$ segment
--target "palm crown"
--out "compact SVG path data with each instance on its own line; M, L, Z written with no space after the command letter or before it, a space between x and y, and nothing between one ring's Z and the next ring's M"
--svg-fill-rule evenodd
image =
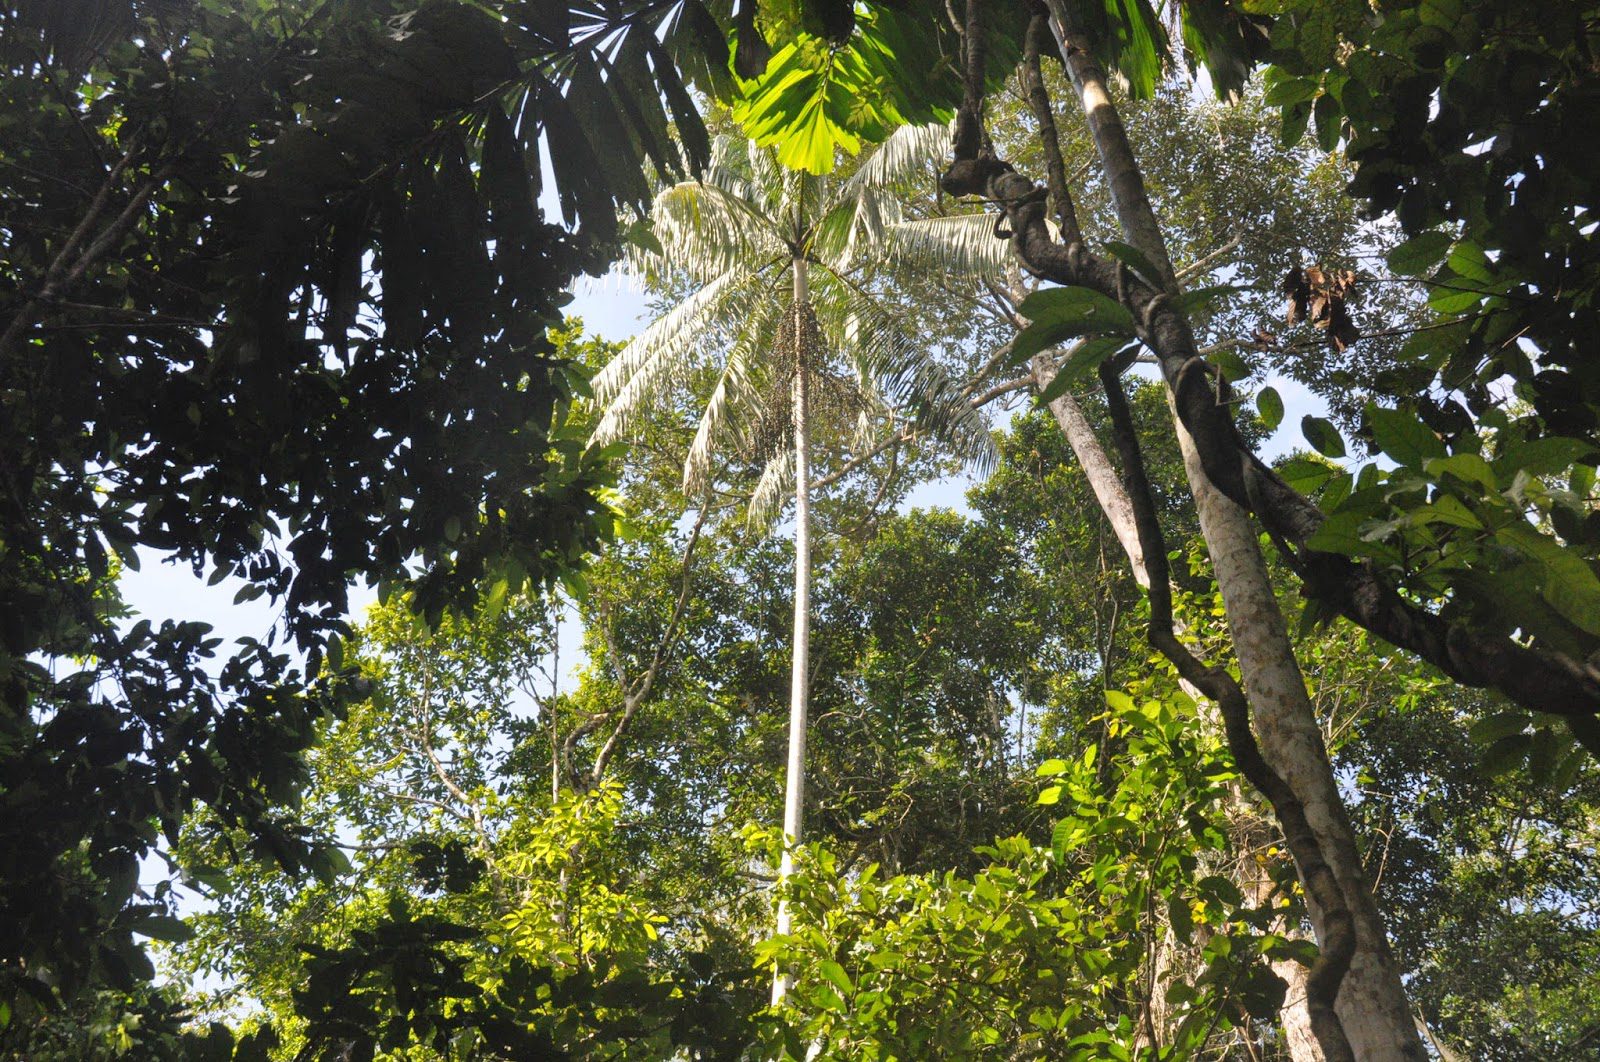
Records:
M757 454L765 466L752 494L751 516L759 521L772 515L793 483L794 451L787 427L790 380L799 366L810 376L813 403L855 416L858 439L886 420L902 418L943 441L958 456L984 465L992 455L986 424L949 377L929 358L915 327L876 296L877 266L896 257L934 258L946 270L968 274L1004 267L1004 244L994 239L989 223L962 218L907 222L893 189L927 159L940 157L948 140L942 126L905 127L875 152L846 180L781 169L770 152L733 138L720 138L702 179L673 184L655 198L647 247L633 250L629 267L646 279L687 278L694 292L633 339L595 379L596 400L605 410L593 434L602 443L628 436L639 416L698 371L712 365L717 375L685 462L684 484L691 494L704 490L712 478L714 457L731 449ZM803 271L808 304L796 316L793 275Z

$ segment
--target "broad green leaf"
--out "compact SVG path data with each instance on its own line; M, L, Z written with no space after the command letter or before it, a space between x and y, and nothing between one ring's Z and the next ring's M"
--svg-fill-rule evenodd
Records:
M840 964L832 960L823 960L819 966L819 973L837 988L843 997L848 998L854 991L854 987L846 972Z
M1487 294L1478 288L1470 281L1458 277L1439 281L1431 290L1428 299L1428 306L1440 314L1451 316L1463 313L1478 305Z
M817 986L810 994L812 1001L824 1009L836 1013L843 1013L847 1008L845 1001L831 985L824 984Z
M1134 330L1134 323L1128 311L1115 301L1087 288L1077 287L1045 288L1032 294L1019 307L1019 312L1032 322L1013 341L1011 359L1014 363L1024 362L1040 351L1068 340L1089 334L1131 336Z
M194 935L193 929L180 919L169 915L148 915L134 921L130 927L133 932L154 939L172 943L182 943L191 939Z
M1523 733L1530 720L1528 713L1521 711L1506 711L1482 719L1473 724L1469 732L1471 738L1476 744L1489 745L1510 735Z
M1447 259L1447 264L1452 271L1467 280L1482 284L1490 284L1493 280L1492 264L1482 248L1472 240L1460 240L1452 249Z
M1294 148L1302 138L1309 124L1312 113L1312 104L1308 101L1300 101L1287 106L1281 111L1282 125L1279 141L1284 148Z
M1259 415L1265 427L1269 430L1275 430L1281 423L1285 412L1283 401L1276 389L1270 386L1265 386L1257 393L1256 402Z
M1371 431L1375 447L1401 464L1420 469L1428 459L1444 458L1448 454L1443 443L1419 417L1409 412L1369 405L1365 412L1366 422Z
M1208 362L1216 367L1225 381L1231 384L1246 379L1250 374L1249 365L1231 348L1212 352L1207 357Z
M1075 347L1047 386L1039 393L1037 400L1040 405L1047 405L1080 381L1094 373L1103 362L1128 347L1127 338L1118 336L1102 336L1085 341Z
M1470 530L1480 530L1483 526L1482 521L1466 507L1464 503L1452 495L1441 493L1434 501L1411 512L1412 522L1420 526L1436 523L1441 523Z
M1345 456L1346 450L1342 437L1332 423L1324 418L1308 415L1302 419L1302 431L1308 442L1320 453L1327 457L1336 459Z
M1494 743L1482 754L1481 765L1486 774L1493 777L1505 774L1520 767L1526 760L1532 740L1528 735L1519 733L1502 738Z
M1497 488L1493 469L1480 455L1472 453L1463 453L1446 457L1427 460L1424 464L1425 473L1436 479L1442 479L1447 475L1465 483L1478 484L1486 492L1494 492Z
M1089 288L1078 286L1060 286L1039 289L1024 299L1017 309L1023 316L1034 322L1052 318L1063 320L1084 319L1095 326L1089 330L1105 332L1116 331L1132 334L1135 322L1128 310L1113 299Z
M1126 693L1120 690L1106 690L1103 694L1108 705L1113 711L1121 713L1133 712L1135 706L1131 697Z
M1132 270L1149 286L1159 291L1164 287L1161 273L1142 252L1128 244L1118 241L1107 241L1104 246L1110 254Z
M1389 252L1386 260L1391 271L1404 276L1419 276L1431 270L1443 259L1451 243L1451 237L1442 231L1430 230L1409 239Z
M1561 550L1544 559L1547 574L1542 595L1550 606L1575 626L1591 634L1600 635L1600 580L1589 563L1575 553Z
M1263 102L1272 107L1279 107L1311 100L1318 92L1318 83L1316 79L1307 77L1298 77L1278 81L1264 92Z

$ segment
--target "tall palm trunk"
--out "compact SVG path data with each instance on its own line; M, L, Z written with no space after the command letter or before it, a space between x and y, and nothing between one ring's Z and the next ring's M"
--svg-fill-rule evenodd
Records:
M792 405L795 457L795 575L791 694L784 816L784 839L778 879L780 890L793 871L793 850L802 840L809 669L810 600L811 576L809 492L809 440L806 347L806 313L809 303L806 260L796 255L793 266L793 314L794 370ZM780 935L790 932L791 916L787 900L779 899L775 932ZM790 976L780 969L775 976L771 1002L780 1003L790 986Z

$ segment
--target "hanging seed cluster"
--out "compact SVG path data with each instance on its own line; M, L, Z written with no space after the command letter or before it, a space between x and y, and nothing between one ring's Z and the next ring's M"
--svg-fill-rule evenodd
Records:
M792 446L793 424L793 383L796 371L807 371L808 413L815 426L852 422L869 405L856 378L830 370L828 354L812 307L806 303L797 316L791 307L782 314L772 337L769 374L760 405L752 410L743 448L748 458L762 463Z

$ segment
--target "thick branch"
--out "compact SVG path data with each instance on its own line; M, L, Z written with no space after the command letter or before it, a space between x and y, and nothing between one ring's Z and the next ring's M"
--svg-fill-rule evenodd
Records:
M1509 637L1454 624L1404 598L1366 563L1305 549L1305 543L1326 518L1311 501L1295 491L1245 445L1236 428L1231 407L1219 397L1214 370L1200 357L1187 317L1172 306L1167 293L1076 246L1067 248L1052 238L1045 216L1045 191L992 156L963 157L958 154L940 181L949 195L979 195L1002 205L1011 230L1013 251L1032 275L1060 284L1085 286L1124 303L1132 312L1171 389L1179 418L1194 440L1207 477L1226 498L1258 516L1273 536L1296 551L1296 567L1306 573L1308 590L1361 627L1420 656L1463 685L1496 688L1524 708L1584 721L1600 713L1600 667L1548 650L1521 645ZM1091 126L1121 220L1131 238L1153 225L1140 177L1097 62L1083 49L1064 45L1070 74L1082 86ZM1159 267L1167 261L1159 232L1133 242ZM1050 0L1052 12L1063 6L1059 0ZM1172 281L1169 265L1163 283Z
M1066 175L1053 108L1040 68L1040 54L1042 42L1051 38L1047 18L1041 13L1034 16L1027 31L1022 72L1022 79L1029 105L1039 129L1039 138L1043 149L1050 200L1056 212L1063 242L1069 245L1081 242L1081 233Z
M1230 751L1243 776L1270 801L1308 892L1323 911L1323 929L1319 955L1312 967L1307 984L1307 1007L1315 1034L1328 1062L1354 1062L1354 1055L1334 1005L1356 949L1355 922L1342 889L1307 818L1304 803L1264 759L1251 729L1249 705L1238 683L1223 667L1207 667L1178 639L1174 631L1167 553L1128 404L1115 368L1109 364L1100 367L1114 439L1123 465L1123 476L1149 575L1147 593L1150 609L1149 642L1175 666L1179 674L1219 706Z

